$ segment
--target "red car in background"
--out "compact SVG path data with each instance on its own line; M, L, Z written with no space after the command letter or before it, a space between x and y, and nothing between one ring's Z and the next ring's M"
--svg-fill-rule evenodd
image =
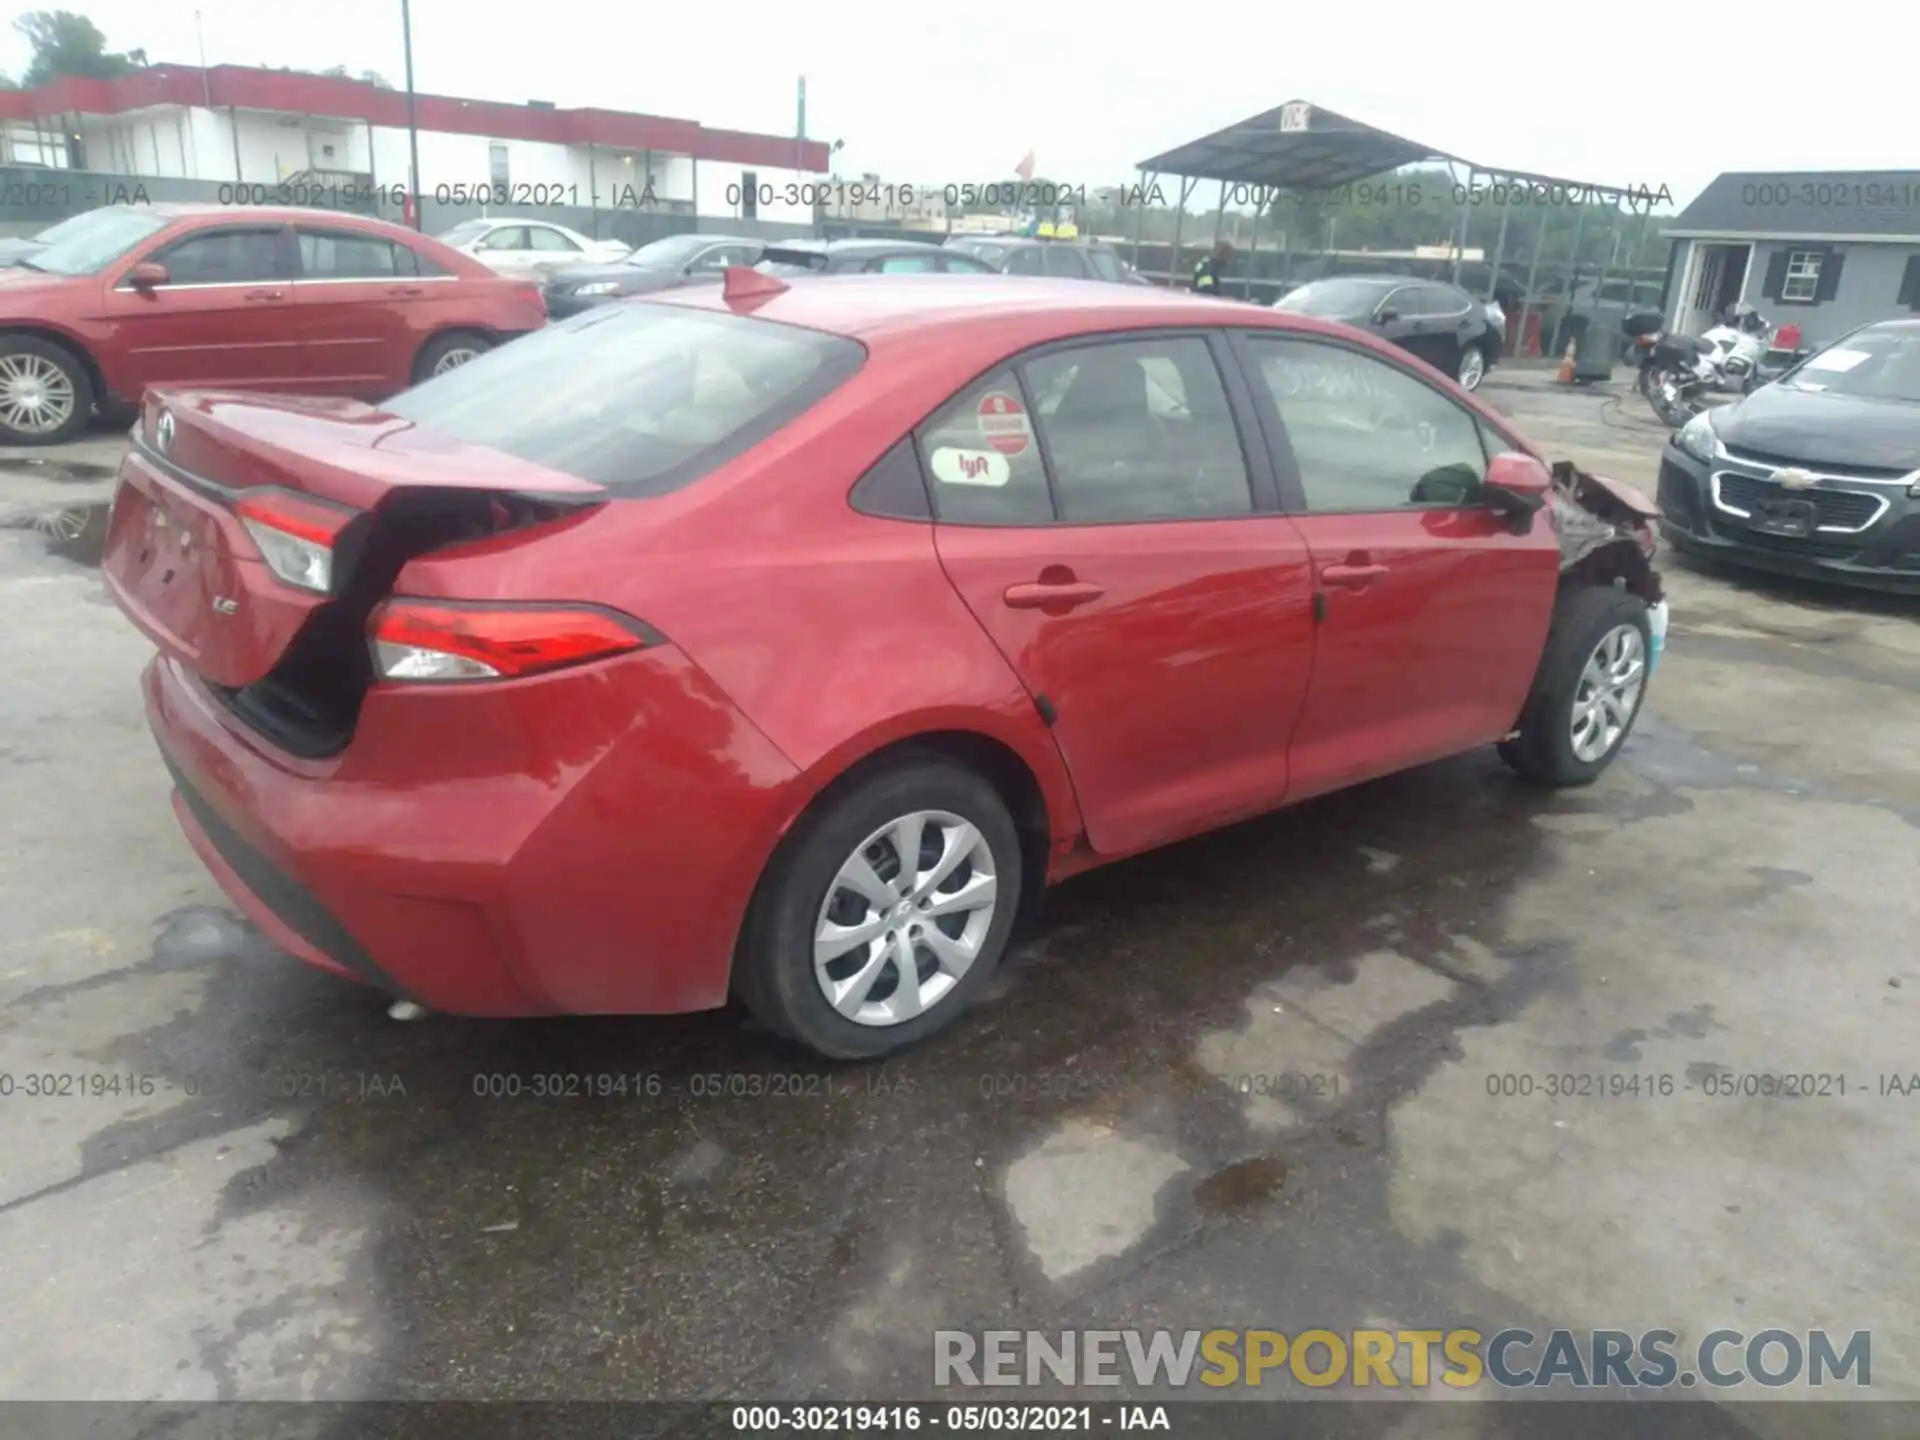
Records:
M736 268L723 285L603 306L422 384L384 405L202 393L152 396L121 470L104 567L115 599L160 649L142 684L185 834L233 901L295 956L429 1008L488 1016L697 1011L738 996L772 1028L831 1057L875 1057L951 1021L989 979L1016 921L1049 881L1311 796L1487 744L1550 784L1589 782L1617 753L1636 717L1653 655L1648 609L1660 600L1644 513L1549 468L1502 417L1414 358L1345 326L1153 289L980 276L775 278Z
M182 385L380 399L545 323L545 308L533 283L508 279L434 239L377 219L311 209L146 205L104 207L63 225L58 239L0 270L0 444L41 445L72 438L95 410L129 412L152 385Z

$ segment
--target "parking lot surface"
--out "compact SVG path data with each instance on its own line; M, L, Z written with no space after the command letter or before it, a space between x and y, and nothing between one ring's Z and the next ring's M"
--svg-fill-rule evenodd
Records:
M1664 554L1674 631L1623 759L1588 791L1529 790L1486 751L1417 770L1091 874L1062 887L974 1016L925 1048L876 1069L825 1068L777 1044L738 1015L517 1023L387 1019L377 999L284 958L235 917L178 832L134 684L148 646L107 600L97 570L104 474L0 460L0 1074L97 1077L64 1094L0 1099L0 1396L48 1399L903 1397L931 1395L931 1332L942 1327L1397 1327L1872 1330L1874 1395L1920 1401L1920 1248L1913 1244L1920 1094L1882 1093L1882 1078L1920 1071L1920 612L1914 604L1701 570ZM1486 395L1556 453L1651 489L1659 437L1636 402L1496 373ZM1688 1434L1859 1434L1784 1403ZM1388 1415L1356 1434L1506 1435L1500 1406L1449 1407L1448 1428ZM1645 1076L1639 1093L1548 1099L1549 1075ZM1808 1096L1742 1090L1740 1076L1829 1076Z

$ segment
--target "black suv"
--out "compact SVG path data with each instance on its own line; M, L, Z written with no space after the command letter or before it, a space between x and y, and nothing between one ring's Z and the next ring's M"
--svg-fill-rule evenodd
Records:
M1121 283L1152 284L1127 264L1112 245L1096 240L1068 240L995 234L948 236L944 247L973 257L1006 274L1091 279Z
M757 268L772 274L905 273L950 273L995 274L995 268L976 258L929 243L880 239L851 238L829 241L797 240L770 244L761 255Z

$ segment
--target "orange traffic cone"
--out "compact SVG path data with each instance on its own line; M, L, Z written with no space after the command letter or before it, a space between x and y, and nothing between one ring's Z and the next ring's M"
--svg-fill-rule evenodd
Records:
M1562 356L1556 378L1558 383L1569 384L1574 383L1576 346L1574 340L1569 339Z

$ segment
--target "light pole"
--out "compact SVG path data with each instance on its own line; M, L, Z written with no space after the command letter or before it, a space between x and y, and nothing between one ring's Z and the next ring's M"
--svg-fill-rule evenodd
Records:
M420 188L420 175L409 0L401 0L405 69L406 103L411 162L410 191L408 202L414 228L420 230L424 229Z

